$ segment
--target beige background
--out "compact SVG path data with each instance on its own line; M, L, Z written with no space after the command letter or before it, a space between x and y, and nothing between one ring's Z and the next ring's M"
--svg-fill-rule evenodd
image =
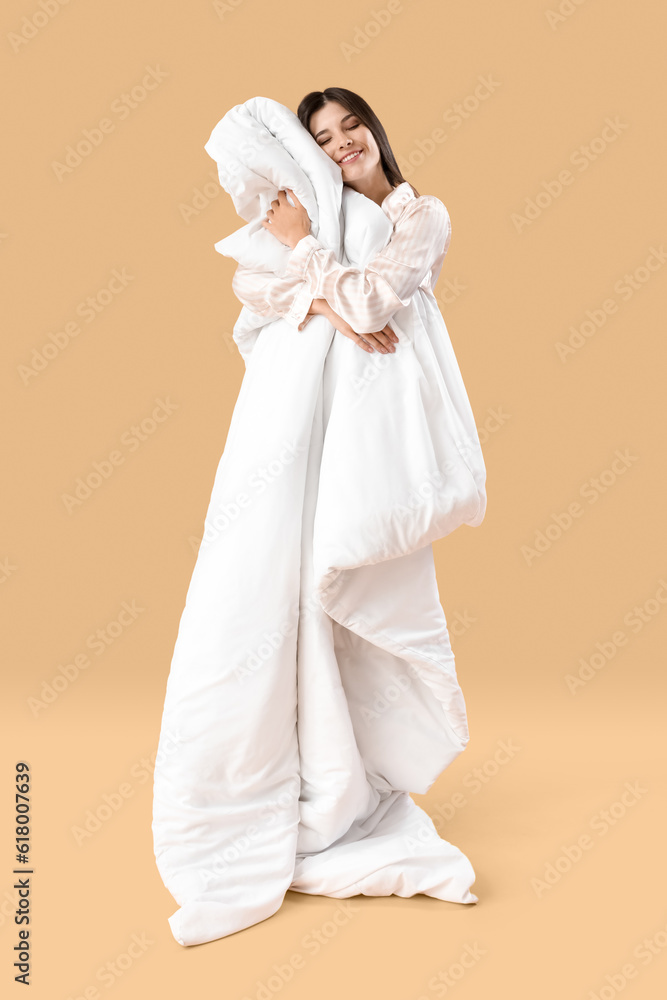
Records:
M0 247L9 290L2 386L5 472L1 602L5 618L0 975L15 995L11 806L15 761L29 761L33 778L32 994L35 998L261 997L511 998L658 998L667 978L664 837L664 646L667 588L664 536L664 315L665 263L664 14L655 3L580 3L532 2L326 4L248 0L198 4L43 2L4 5L3 200ZM258 94L295 108L305 92L335 85L358 91L378 113L412 184L446 202L454 233L437 290L484 444L490 504L482 527L461 529L434 545L439 581L469 714L470 746L419 801L474 864L480 903L467 907L426 898L354 898L344 918L338 900L289 893L279 914L243 932L190 950L176 944L166 920L177 907L161 881L152 855L150 777L170 659L212 483L244 370L230 333L240 308L230 284L235 264L214 252L213 243L241 225L202 146L227 109ZM70 513L62 497L116 449L125 459ZM67 150L106 117L113 127L78 165L56 176ZM130 428L150 417L158 399L171 401L173 411L135 446ZM39 708L55 677L86 650L90 663ZM76 833L107 800L117 805L83 841ZM143 99L123 112L123 95L140 85L150 67L155 72ZM86 641L111 623L112 642L97 653ZM541 191L536 218L519 228L515 219ZM592 656L596 664L573 692L566 683ZM289 979L270 978L294 956L299 967ZM135 617L114 628L123 605L135 601ZM82 315L88 296L102 308L91 322ZM551 523L542 554L525 555ZM115 268L127 281L106 295ZM562 360L557 347L572 338L577 347ZM144 949L125 960L134 933ZM494 84L474 97L481 76ZM79 334L61 335L78 320Z

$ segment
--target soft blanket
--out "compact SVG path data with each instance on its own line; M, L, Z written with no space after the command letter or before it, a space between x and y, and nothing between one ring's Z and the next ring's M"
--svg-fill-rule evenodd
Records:
M195 945L239 931L276 913L288 889L334 897L425 894L449 901L474 904L474 870L464 853L442 838L408 793L425 793L469 742L466 710L438 592L431 544L464 524L479 526L486 509L485 467L466 390L442 316L433 298L421 290L390 321L399 338L395 355L368 355L318 315L300 332L281 318L266 320L243 308L233 334L247 366L215 479L168 676L155 771L152 826L157 867L179 908L168 920L180 945ZM260 225L279 188L292 187L308 211L314 234L344 265L362 267L391 237L392 224L376 203L342 184L340 171L287 107L258 96L231 109L215 127L205 148L218 165L220 182L247 224L215 245L219 252L245 264L281 275L290 251Z

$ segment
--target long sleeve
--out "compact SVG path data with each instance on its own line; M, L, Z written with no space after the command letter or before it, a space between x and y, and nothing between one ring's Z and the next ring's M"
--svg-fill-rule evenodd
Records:
M302 330L313 316L306 316L313 298L309 291L308 284L305 280L289 273L282 277L276 277L270 272L252 270L244 265L239 265L232 279L232 288L238 299L253 312L263 316L281 316L298 330Z
M397 221L391 238L383 249L368 263L363 271L353 267L346 267L337 262L332 251L323 247L312 234L302 238L292 250L286 272L297 280L305 281L307 290L303 297L322 298L359 334L381 331L394 313L408 303L426 276L432 271L438 273L451 239L451 221L445 205L436 196L424 195L409 202Z

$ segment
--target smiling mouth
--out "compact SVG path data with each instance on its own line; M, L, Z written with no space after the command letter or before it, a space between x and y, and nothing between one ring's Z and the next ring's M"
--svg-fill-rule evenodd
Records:
M348 156L344 158L340 161L340 165L346 165L350 163L355 162L360 156L362 151L357 151L352 154L348 154Z

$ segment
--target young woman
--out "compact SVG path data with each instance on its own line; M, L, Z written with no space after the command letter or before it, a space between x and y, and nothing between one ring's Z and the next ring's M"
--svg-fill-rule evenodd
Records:
M361 98L345 89L308 93L295 113L262 96L230 109L216 126L205 148L218 164L220 179L243 219L254 222L216 244L216 250L240 262L232 286L245 307L234 329L247 366L209 502L202 540L181 619L166 691L154 781L153 831L156 861L165 884L180 907L168 920L180 945L199 944L249 927L278 911L287 890L334 897L425 894L455 903L475 903L473 865L459 849L443 838L409 792L423 794L469 742L466 713L438 588L431 544L463 524L479 525L485 513L485 471L469 401L433 290L450 242L450 216L440 199L419 193L402 178L380 121ZM305 207L290 189L281 189L262 220L276 178L295 187L318 218L316 239ZM350 267L336 261L342 231ZM365 359L336 330L375 358ZM305 329L314 314L330 320Z
M336 329L368 352L393 353L398 339L387 322L396 310L406 305L419 287L432 294L451 240L451 223L446 207L435 195L420 195L402 176L382 125L363 98L345 88L329 88L308 93L298 106L298 118L328 155L340 166L343 182L378 204L394 225L394 232L383 250L370 261L364 270L340 265L331 250L326 250L310 232L310 217L292 190L288 191L295 204L289 204L286 190L280 190L262 225L282 243L293 249L284 277L267 279L266 273L239 266L231 284L236 295L250 310L264 316L282 316L301 331L313 315L324 314Z

